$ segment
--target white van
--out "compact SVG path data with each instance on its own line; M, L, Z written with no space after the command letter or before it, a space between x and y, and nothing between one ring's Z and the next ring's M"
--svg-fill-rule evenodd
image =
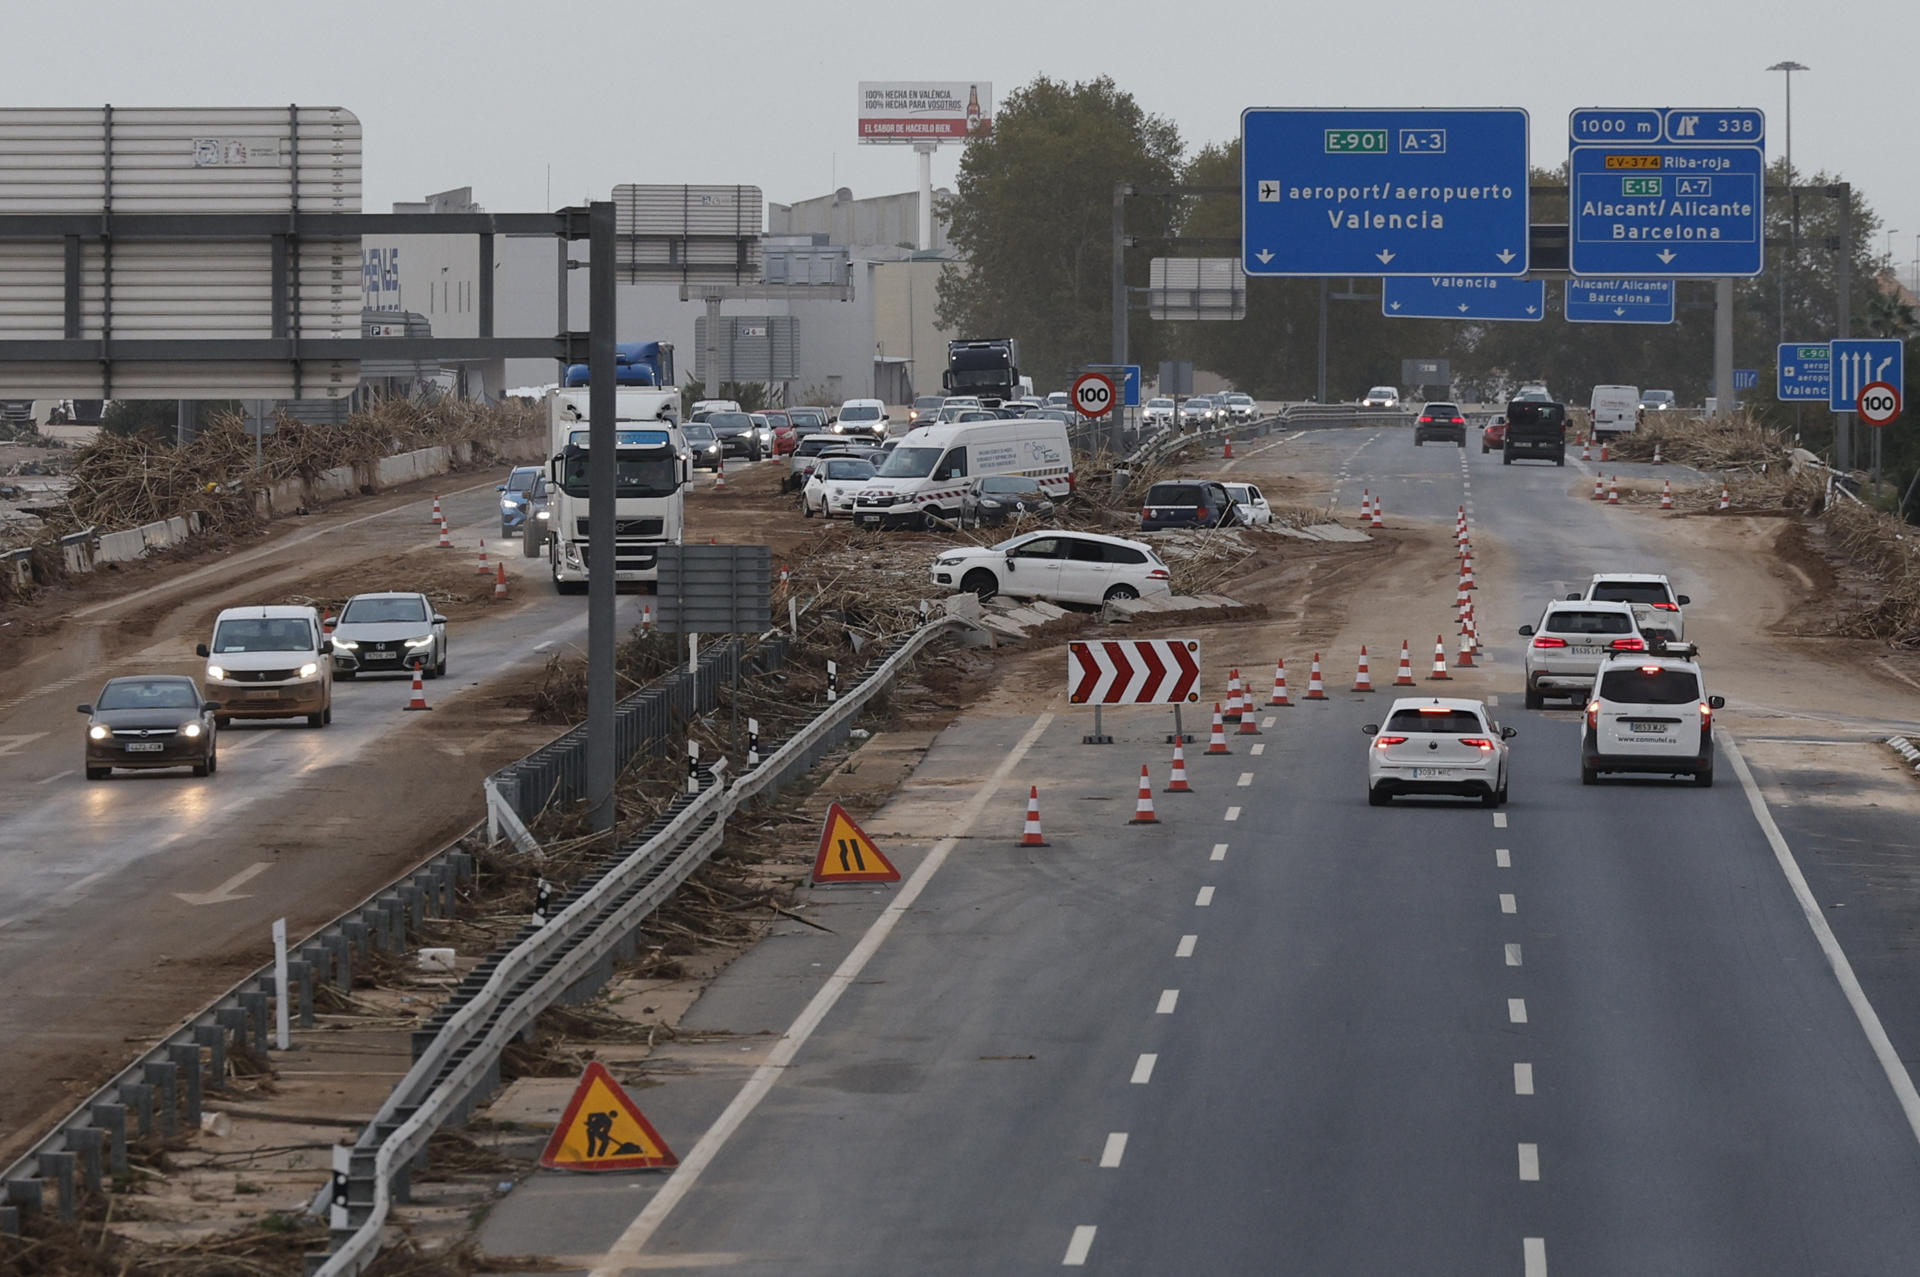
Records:
M1635 429L1638 423L1640 393L1637 387L1618 385L1600 385L1593 388L1590 401L1591 433L1596 437L1629 433Z
M929 517L958 521L972 481L983 476L1016 475L1035 479L1055 502L1071 493L1074 481L1066 424L1053 418L1028 417L1019 419L939 424L912 429L900 440L856 498L853 516L856 527L926 526Z
M834 433L842 435L861 435L876 439L884 439L889 432L890 420L886 405L881 400L872 398L849 399L842 404L830 429Z

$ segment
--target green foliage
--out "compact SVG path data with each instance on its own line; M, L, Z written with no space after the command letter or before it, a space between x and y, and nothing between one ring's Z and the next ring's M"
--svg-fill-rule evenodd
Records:
M962 338L1013 337L1020 343L1021 370L1042 388L1062 385L1079 365L1107 361L1111 353L1112 206L1115 183L1166 187L1177 179L1183 144L1173 123L1147 113L1108 77L1070 84L1042 76L1009 94L999 105L991 134L970 140L961 161L956 193L949 202L949 241L966 260L966 269L947 269L939 280L939 322ZM1126 212L1128 233L1149 242L1169 232L1177 210L1158 200L1131 199ZM1165 350L1159 326L1136 314L1130 326L1132 361L1152 365ZM1152 252L1144 248L1126 255L1128 284L1144 287Z

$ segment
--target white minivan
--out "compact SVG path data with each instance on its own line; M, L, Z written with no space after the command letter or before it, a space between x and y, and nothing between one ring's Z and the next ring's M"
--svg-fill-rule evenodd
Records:
M1051 499L1058 501L1069 495L1073 486L1072 459L1065 423L1053 418L1030 417L1017 419L939 424L912 429L900 440L856 498L852 516L857 527L927 527L930 518L958 521L973 479L994 475L1018 475L1036 480Z
M1617 385L1598 385L1593 388L1590 401L1591 432L1596 438L1633 432L1638 424L1640 393L1637 387Z

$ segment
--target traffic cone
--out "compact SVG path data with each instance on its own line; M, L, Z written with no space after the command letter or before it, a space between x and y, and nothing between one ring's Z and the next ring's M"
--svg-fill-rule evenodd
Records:
M408 711L425 711L431 708L426 702L425 698L422 672L416 668L413 674L410 702L404 707Z
M1603 464L1609 463L1609 446L1605 441L1601 444L1599 461Z
M1228 436L1224 441L1224 447L1222 457L1223 460L1234 460L1233 445L1232 437Z
M722 491L726 489L725 469L724 456L719 459L716 469L716 481L714 485L714 491Z
M441 498L435 496L430 518L430 522L435 524L444 523L445 519L442 508Z
M1582 445L1580 460L1585 461L1592 461L1590 446L1583 440Z
M649 630L653 628L654 622L652 604L648 602L643 604L643 611L641 621L641 626L643 630Z
M322 618L321 625L322 632L325 634L330 634L334 631L335 621L334 616L330 609L325 612Z
M1373 503L1371 514L1370 525L1372 529L1380 529L1384 527L1382 505L1380 499L1376 498Z
M489 564L484 538L482 539L479 546L478 575L492 575L492 568Z
M789 569L783 564L780 569L779 582L780 592L784 595L787 591L789 587Z
M1350 690L1354 692L1373 692L1373 688L1370 679L1367 649L1364 643L1360 649L1356 671L1355 682Z
M1455 668L1472 668L1476 666L1473 658L1473 642L1469 633L1463 630L1459 640L1455 663Z
M1187 778L1182 743L1176 740L1174 746L1174 751L1170 779L1166 792L1175 793L1189 793L1194 792Z
M1372 504L1370 490L1363 489L1359 518L1363 523L1370 520Z
M1618 490L1617 486L1618 478L1616 474L1608 487L1607 504L1611 505L1615 505L1619 504Z
M439 524L439 533L438 548L444 548L449 549L453 548L448 526L444 520Z
M1223 716L1223 721L1238 723L1246 712L1241 681L1237 668L1230 671L1226 705Z
M1410 648L1409 641L1403 639L1402 649L1394 682L1394 686L1415 686L1415 681L1412 674L1410 659Z
M1153 807L1149 767L1143 763L1142 767L1135 816L1130 820L1130 824L1146 824L1159 823Z
M1237 730L1237 735L1261 735L1257 721L1257 717L1249 700L1245 708L1245 712Z
M1730 494L1728 486L1723 483L1718 508L1721 511L1726 511L1730 509Z
M1037 794L1037 786L1031 786L1023 833L1019 845L1029 847L1045 847L1051 845L1044 840L1041 824Z
M1429 675L1429 680L1448 680L1450 676L1448 670L1443 637L1437 634L1433 668Z
M1660 505L1661 510L1670 510L1674 508L1670 481L1664 481L1663 490Z
M1303 698L1307 700L1327 700L1323 684L1319 652L1313 655L1311 663L1308 688Z
M508 598L507 579L504 567L504 562L499 562L496 566L497 570L494 584L493 599L502 600Z
M1605 495L1603 479L1596 475L1594 483L1594 490L1592 496L1592 500L1603 500Z
M1661 449L1661 444L1656 440L1655 450L1652 460L1652 464L1664 464Z
M1463 560L1460 584L1460 588L1465 591L1473 591L1477 589L1474 579L1471 558Z
M1284 666L1284 661L1282 657L1276 661L1274 685L1268 704L1272 706L1290 706L1292 702L1289 697Z
M1216 702L1213 718L1209 743L1205 753L1209 755L1228 754L1232 752L1227 746L1221 706Z

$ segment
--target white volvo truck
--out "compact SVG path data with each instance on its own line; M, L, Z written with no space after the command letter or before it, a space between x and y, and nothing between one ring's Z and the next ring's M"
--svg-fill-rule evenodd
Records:
M684 530L684 493L692 474L685 438L678 427L679 393L673 390L622 387L615 390L616 415L615 580L620 583L657 581L659 546L681 544ZM561 594L578 594L587 590L589 559L589 389L580 387L549 392L550 448L549 558L554 585Z

